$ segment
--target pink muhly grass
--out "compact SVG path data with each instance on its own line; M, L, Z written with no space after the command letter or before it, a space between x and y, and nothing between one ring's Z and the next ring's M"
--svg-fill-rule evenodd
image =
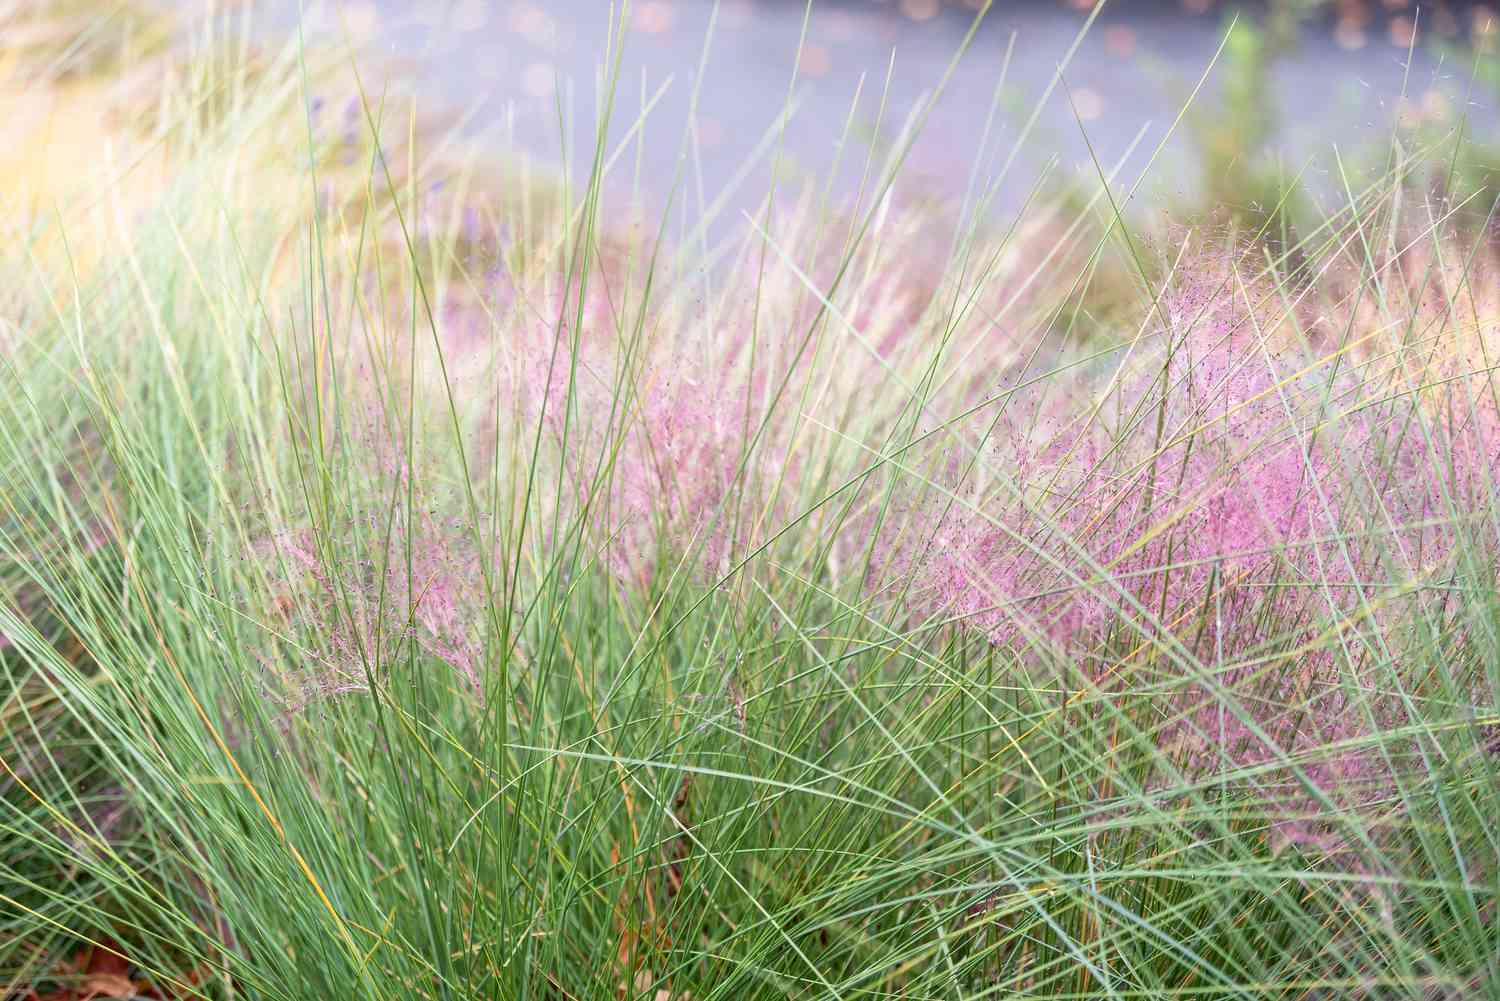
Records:
M254 547L269 577L285 582L272 598L274 612L302 635L311 664L282 673L291 689L291 708L298 708L317 698L368 690L369 675L377 677L409 650L456 672L464 689L482 698L484 651L489 609L480 554L471 526L462 518L440 515L430 491L412 482L415 475L399 446L372 438L370 473L383 490L358 514L336 514L332 523L303 528L283 527L268 534Z
M844 224L829 222L804 205L778 218L777 246L795 251L795 268L750 253L732 265L721 294L699 293L695 268L647 280L630 267L646 258L607 250L590 265L587 281L560 263L499 270L493 299L482 308L458 298L441 307L441 340L467 394L484 396L481 452L529 459L539 430L542 450L531 496L545 547L555 547L581 527L599 564L620 579L642 584L685 557L688 573L716 579L796 506L816 478L802 472L828 468L833 455L856 452L845 436L852 427L860 437L886 429L904 413L905 396L891 392L890 370L925 365L947 324L978 335L966 340L961 365L943 376L945 399L972 391L970 370L987 368L1018 350L1004 327L988 317L1026 299L1022 292L1035 261L978 247L963 282L950 283L945 263L953 241L928 213L891 213L886 234L898 247L922 249L897 264L876 238L850 249ZM516 256L501 246L500 260Z
M1095 412L1094 387L1086 382L1048 388L1048 398L1016 401L982 453L973 477L988 485L921 501L901 528L908 540L888 549L887 568L903 574L926 609L965 617L1000 643L1029 630L1085 642L1136 602L1169 627L1179 622L1193 632L1209 586L1230 591L1276 583L1356 585L1378 571L1380 551L1421 545L1427 564L1447 557L1442 507L1431 482L1435 458L1420 432L1400 436L1400 422L1383 408L1364 406L1349 376L1325 386L1327 368L1283 347L1273 353L1234 307L1192 289L1166 303L1184 329L1161 333L1171 346L1121 372L1110 397ZM1365 517L1373 493L1385 515L1379 524ZM1259 603L1234 601L1229 606L1250 615Z
M1194 681L1175 687L1171 720L1154 735L1160 749L1191 782L1203 783L1216 778L1253 790L1274 850L1294 847L1366 866L1357 843L1388 819L1399 763L1410 755L1405 742L1383 735L1407 721L1398 697L1376 694L1365 670L1341 669L1332 650L1283 640L1284 652L1255 665L1238 664L1212 670L1212 686ZM1169 791L1174 783L1163 775L1156 784Z
M581 329L574 336L575 307L565 307L561 325L541 315L515 332L509 384L514 387L523 426L542 430L545 467L560 483L557 514L568 520L583 519L603 566L622 580L647 581L657 573L659 556L693 555L691 571L716 576L726 572L732 554L743 547L765 497L754 493L785 467L775 442L764 437L752 453L766 411L759 403L765 383L744 374L735 339L692 335L657 343L619 328L627 322L614 314L600 291L586 298Z
M1133 649L1132 633L1160 645L1168 634L1201 664L1234 664L1255 651L1294 650L1278 668L1216 669L1212 687L1179 677L1172 700L1178 721L1155 735L1189 773L1264 769L1262 797L1276 842L1330 853L1348 848L1324 803L1363 818L1389 794L1394 782L1378 734L1405 718L1400 704L1352 690L1321 623L1366 621L1378 632L1413 606L1392 597L1441 573L1458 551L1461 497L1476 497L1500 457L1481 433L1392 404L1347 364L1342 371L1292 343L1270 344L1233 300L1191 285L1164 303L1171 324L1157 335L1165 345L1120 371L1109 396L1099 405L1096 384L1074 376L1015 400L977 458L965 450L941 465L926 492L914 489L882 539L879 587L902 594L918 616L952 618L1017 652L1051 647L1071 662L1098 663L1089 651ZM1111 669L1087 669L1103 684ZM1124 630L1124 647L1105 647Z

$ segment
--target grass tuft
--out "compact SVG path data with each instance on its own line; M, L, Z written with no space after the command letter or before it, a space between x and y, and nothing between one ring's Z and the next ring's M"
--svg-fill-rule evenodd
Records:
M1490 189L1449 200L1428 183L1466 139L1395 136L1384 173L1347 183L1344 201L1297 226L1163 228L1116 212L1128 194L1107 174L1065 193L1041 179L1018 211L997 208L1003 175L979 169L961 207L904 201L896 181L911 132L881 119L859 197L838 204L822 189L774 191L733 225L689 227L686 240L620 226L642 203L614 174L645 136L640 121L599 122L587 178L557 183L524 162L467 156L437 121L331 52L258 53L216 21L160 51L105 159L42 172L6 222L0 325L0 979L6 997L60 998L107 970L144 997L684 999L802 997L1500 997L1500 867L1499 310ZM15 65L61 102L114 92L125 40L59 18ZM602 77L615 87L621 30Z

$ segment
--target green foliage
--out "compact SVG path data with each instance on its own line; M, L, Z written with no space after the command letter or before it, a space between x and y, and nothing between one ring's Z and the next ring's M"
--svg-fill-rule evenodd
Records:
M1266 624L1263 643L1208 656L1127 603L1084 657L1060 644L1000 642L866 588L869 551L830 555L839 532L895 511L899 489L930 486L917 445L962 420L938 408L945 383L974 378L972 331L1014 322L1029 378L1066 390L1069 371L1108 363L1055 334L1090 321L1128 345L1177 275L1177 259L1146 263L1102 193L1080 215L990 233L984 191L939 252L888 218L883 198L906 146L869 168L877 196L843 216L809 198L777 224L769 208L728 248L611 242L607 128L583 189L508 191L495 201L516 245L475 264L461 218L418 227L430 190L419 170L399 182L371 140L352 189L322 205L317 160L292 190L236 169L256 148L281 148L302 99L269 90L173 134L187 165L152 210L115 233L97 268L75 270L46 226L3 253L7 321L23 332L0 352L0 910L0 985L49 990L80 943L115 941L162 995L214 998L527 999L1467 997L1500 996L1500 784L1495 745L1500 623L1493 557L1477 543L1434 578L1383 582L1377 609ZM598 531L624 446L586 472L572 508L547 434L585 435L581 417L505 413L483 393L533 321L557 336L551 377L601 385L622 414L650 396L634 367L663 327L709 325L728 301L755 303L753 350L768 352L773 321L803 340L819 379L757 387L798 430L800 463L762 471L786 500L763 515L720 500L713 517L772 525L720 568L701 571L702 538L665 538L644 581L609 565ZM1193 772L1172 697L1236 664L1291 678L1316 656L1335 666L1356 709L1399 700L1405 722L1350 739L1372 760L1414 759L1375 805L1313 818L1329 843L1277 841L1278 801L1344 745ZM1453 282L1438 305L1402 299L1393 254L1395 175L1316 228L1275 227L1288 252L1345 274L1357 239L1351 291L1320 292L1261 260L1224 255L1274 303L1311 302L1349 323L1323 350L1352 360L1368 302L1409 337L1368 365L1375 373L1454 340L1475 289ZM939 260L929 294L899 318L918 363L872 388L839 382L870 352L850 318L887 268L915 270L921 254ZM415 568L434 555L424 527L479 558L464 609L478 624L477 684L423 629ZM1233 163L1263 142L1270 119L1249 115L1213 138L1221 196L1241 203L1254 175ZM1231 38L1230 104L1260 108L1267 66L1262 37L1241 26ZM1082 308L1096 273L1129 271L1138 297L1107 319ZM589 369L579 320L601 299L599 327L623 346L618 372ZM482 316L499 349L466 368L453 348L451 316ZM557 293L496 307L480 266ZM1414 436L1433 431L1429 389L1391 382ZM851 394L837 429L803 420L826 385ZM1499 518L1493 503L1434 515L1483 539ZM703 260L741 264L718 297ZM1411 241L1442 249L1451 234L1440 217ZM998 275L1024 277L980 319ZM362 127L383 130L378 103L363 99ZM1242 719L1251 705L1225 694L1217 704Z

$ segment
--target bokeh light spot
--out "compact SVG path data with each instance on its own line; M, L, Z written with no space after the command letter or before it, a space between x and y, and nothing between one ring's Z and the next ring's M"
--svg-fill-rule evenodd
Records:
M1108 51L1114 55L1121 57L1128 57L1134 53L1136 42L1136 35L1133 29L1125 25L1115 25L1108 28L1104 33L1105 44Z
M1073 106L1080 120L1085 121L1093 121L1102 116L1105 105L1103 97L1096 91L1090 88L1082 87L1073 91L1072 98Z
M803 48L799 62L799 69L802 75L813 78L818 78L827 74L831 67L831 55L826 47L810 43Z
M545 98L550 97L554 94L556 87L556 70L551 64L543 62L534 62L526 66L523 73L522 86L524 93L533 98Z
M634 19L634 27L639 31L646 34L663 34L670 31L675 21L675 11L673 5L665 0L651 0L637 9Z
M903 14L912 20L920 22L928 20L939 14L940 6L939 0L901 0L900 8Z

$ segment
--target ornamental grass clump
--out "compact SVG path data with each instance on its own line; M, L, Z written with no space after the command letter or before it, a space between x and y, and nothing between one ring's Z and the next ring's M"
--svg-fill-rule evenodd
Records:
M1002 128L982 129L974 180L960 203L909 201L900 165L924 111L898 130L877 110L865 186L850 199L777 182L735 219L673 201L656 231L618 170L648 137L641 118L600 113L587 172L550 182L511 148L430 159L432 119L312 46L250 61L216 34L197 71L162 76L149 174L51 176L54 204L7 218L0 277L0 994L63 1001L106 985L155 998L563 998L595 1001L813 997L1474 997L1495 995L1500 864L1495 332L1488 252L1412 179L1455 150L1404 143L1288 246L1154 226L1158 207L1102 171L1087 197L1053 195L1045 169L1020 204L1000 199L1026 178ZM616 93L620 33L606 55L601 94Z
M254 545L253 557L275 582L272 607L281 623L294 628L299 635L263 654L273 698L280 694L294 713L316 698L369 691L370 680L394 659L416 656L454 674L454 683L482 697L480 669L486 620L485 580L475 539L461 519L440 513L425 488L418 493L406 463L366 472L391 493L368 499L364 509L331 513L331 521L295 530L281 528Z
M750 451L764 422L753 401L754 379L744 386L728 331L689 330L688 336L662 339L654 317L649 321L659 337L634 336L603 302L583 305L578 338L569 335L569 320L552 329L546 316L504 332L512 372L501 390L516 390L497 404L498 409L538 426L543 459L558 492L554 516L587 521L591 525L585 544L605 568L623 580L650 581L660 559L690 553L693 565L716 577L727 573L730 554L750 538L734 528L739 503L751 503L746 486L762 484L765 469L781 468L768 455L772 444Z
M1333 850L1338 803L1387 804L1393 763L1378 734L1401 730L1407 707L1371 676L1372 644L1424 614L1433 588L1494 565L1496 536L1470 512L1487 509L1484 488L1500 458L1470 422L1429 418L1420 395L1390 396L1379 358L1353 364L1340 349L1295 334L1290 317L1267 315L1240 275L1208 273L1181 277L1157 299L1146 329L1095 375L1006 394L1004 415L988 423L982 438L940 461L938 476L912 487L927 496L887 523L886 560L874 593L893 594L920 616L953 623L1039 667L1072 660L1089 685L1107 693L1154 674L1170 699L1153 734L1173 768L1193 773L1248 770L1278 775L1281 791L1265 797L1277 838ZM1205 673L1200 682L1178 665L1121 676L1121 656L1171 645ZM1330 644L1331 635L1363 620L1379 626L1351 650ZM1301 789L1286 769L1302 759Z

